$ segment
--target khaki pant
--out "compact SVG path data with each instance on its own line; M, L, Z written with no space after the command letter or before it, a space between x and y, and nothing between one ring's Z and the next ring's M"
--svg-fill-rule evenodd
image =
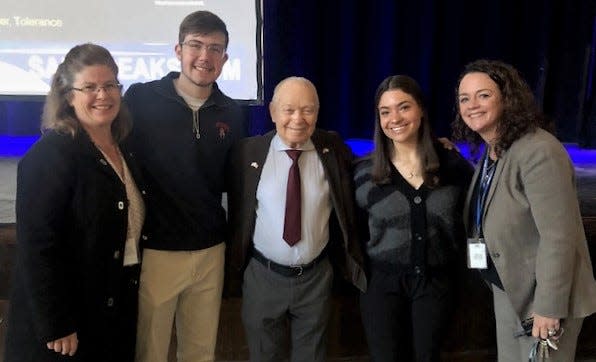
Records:
M139 294L139 311L136 354L136 362L163 362L167 361L173 323L175 317L177 342L177 360L181 362L198 362L214 360L223 282L225 244L222 243L210 248L196 251L168 251L145 249L143 255Z

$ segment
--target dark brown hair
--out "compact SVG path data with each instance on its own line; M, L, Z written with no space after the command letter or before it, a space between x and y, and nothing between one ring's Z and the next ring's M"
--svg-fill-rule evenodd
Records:
M418 136L417 149L422 161L423 175L424 182L430 187L436 187L440 181L438 177L439 161L435 150L431 127L427 114L423 99L423 93L417 82L411 77L404 75L394 75L386 78L381 82L376 91L375 98L375 118L374 141L375 147L371 156L373 164L371 174L373 182L381 184L390 182L390 179L392 167L391 160L394 150L392 140L385 135L380 124L380 117L378 107L382 96L385 92L393 90L400 90L412 97L422 111L422 116L420 126L418 130Z
M503 110L501 116L497 121L497 138L494 148L497 157L510 147L512 143L527 133L534 131L538 126L552 133L555 129L548 121L536 103L534 96L528 84L514 67L501 61L480 59L466 65L457 82L456 95L456 116L452 126L454 140L464 140L471 144L473 153L477 155L478 147L483 141L480 135L470 129L463 120L459 111L458 91L461 81L465 75L472 73L483 73L489 76L497 85L501 94Z
M211 12L207 11L196 11L186 16L182 21L179 28L179 43L183 42L188 34L202 34L204 35L218 32L223 34L225 38L225 47L227 48L229 40L229 35L225 23L218 16Z

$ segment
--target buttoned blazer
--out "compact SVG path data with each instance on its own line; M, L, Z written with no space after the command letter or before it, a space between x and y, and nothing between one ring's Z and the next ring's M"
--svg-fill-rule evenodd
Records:
M45 343L77 332L80 344L73 361L121 361L120 341L114 340L115 330L123 318L136 320L136 316L120 314L124 251L127 232L128 204L125 187L109 164L93 144L85 132L81 130L75 137L51 131L43 136L20 161L18 167L16 205L17 259L12 288L6 344L6 361L57 361L56 352L48 352ZM141 178L132 154L122 147L122 154L141 192Z
M559 318L576 318L588 316L596 311L596 286L579 208L573 166L566 151L556 138L541 128L521 137L499 158L484 207L482 224L486 244L507 295L520 319L528 318L534 312L543 316ZM464 215L469 215L471 197L482 167L481 163L477 166L467 198ZM468 217L464 217L469 231Z
M363 268L362 248L357 238L353 181L351 176L352 154L350 150L336 133L316 129L311 138L323 167L329 183L330 194L333 211L330 223L330 238L328 247L331 261L337 264L346 279L362 291L366 290L366 280ZM261 174L275 130L264 135L242 139L231 150L227 165L229 226L230 232L230 263L236 270L242 270L247 264L253 244L252 240L255 227L257 202L256 197L257 189ZM339 228L333 228L336 223Z

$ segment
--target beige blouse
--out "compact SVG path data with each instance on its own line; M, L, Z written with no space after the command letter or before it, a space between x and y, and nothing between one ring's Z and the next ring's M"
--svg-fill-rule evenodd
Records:
M126 239L123 265L126 266L137 264L140 262L139 250L138 243L145 217L145 206L144 201L131 174L126 162L118 149L123 167L123 172L122 176L108 156L100 149L105 158L109 163L125 186L126 193L129 204L128 211L127 234Z

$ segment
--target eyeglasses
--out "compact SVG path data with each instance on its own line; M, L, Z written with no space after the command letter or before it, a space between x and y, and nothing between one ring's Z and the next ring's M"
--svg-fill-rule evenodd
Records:
M85 86L81 88L71 87L70 89L78 91L88 95L98 94L102 89L108 94L112 94L119 93L122 89L122 84L116 83L108 83L101 86L94 84Z
M203 49L206 49L206 51L209 56L213 56L222 57L225 52L225 46L218 44L205 44L199 41L191 40L193 41L188 41L180 43L181 46L187 46L189 50L192 54L200 54Z

